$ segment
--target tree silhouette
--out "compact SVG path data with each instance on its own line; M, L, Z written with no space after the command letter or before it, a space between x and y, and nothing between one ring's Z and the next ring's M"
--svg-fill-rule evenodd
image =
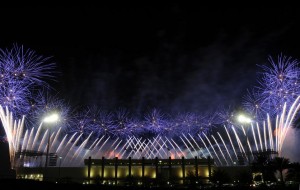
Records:
M290 163L289 159L282 157L275 157L275 158L271 160L270 165L272 170L277 171L279 171L280 177L280 181L283 185L284 184L283 171L284 170L289 168L290 167L289 163Z
M289 168L287 176L287 180L290 180L299 182L300 180L300 163L298 162L294 163L291 163L289 166Z
M223 184L231 181L231 179L229 175L225 170L221 169L214 169L212 173L211 180L212 182L216 184L221 185Z
M275 180L274 176L272 172L271 173L269 172L270 168L269 167L269 163L270 159L268 155L262 153L258 153L260 154L257 154L254 161L251 166L252 172L258 172L262 173L262 180L265 181L271 181Z
M248 171L242 171L238 173L237 179L238 179L240 183L245 184L250 184L252 181L252 176L251 171L247 170Z

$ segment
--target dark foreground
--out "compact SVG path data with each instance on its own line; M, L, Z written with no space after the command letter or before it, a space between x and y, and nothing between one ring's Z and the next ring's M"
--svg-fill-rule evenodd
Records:
M77 189L92 190L96 189L101 190L134 190L132 189L141 190L163 190L168 189L172 190L177 189L212 189L237 190L265 190L263 189L270 190L298 190L300 189L298 184L282 186L277 185L268 187L269 186L250 187L252 186L246 185L226 186L216 187L209 185L203 185L199 186L191 185L164 186L157 186L145 187L141 185L135 186L121 186L103 185L97 184L99 185L91 185L71 183L65 184L67 183L61 183L63 184L48 182L44 182L29 180L4 179L1 179L0 182L3 189L13 190L16 189L20 190L25 189L31 189L29 190L37 189L41 190L50 189L55 190L62 189L66 190L68 189L75 190Z

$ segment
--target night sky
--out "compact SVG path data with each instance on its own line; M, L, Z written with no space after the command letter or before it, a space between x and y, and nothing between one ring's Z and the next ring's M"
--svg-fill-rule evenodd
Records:
M0 48L6 48L15 43L34 50L39 54L53 57L51 61L56 62L60 73L57 78L57 82L51 83L56 91L52 93L57 95L73 106L88 106L95 105L112 110L122 107L126 107L134 113L141 113L155 107L167 112L205 112L228 106L239 107L247 89L252 88L256 80L257 64L265 64L269 55L276 56L280 53L297 58L299 49L298 45L300 39L299 12L294 5L259 5L245 4L239 7L222 6L190 5L173 3L162 5L145 5L131 4L76 6L31 6L9 7L0 13L2 20L2 28L0 32Z
M57 63L58 75L55 82L51 82L56 94L74 107L96 105L110 110L114 110L120 107L125 107L138 115L152 108L158 108L166 112L201 112L214 111L220 107L240 107L243 95L256 84L258 64L265 64L269 55L276 56L281 52L285 55L300 59L300 12L298 6L292 5L275 4L257 5L245 3L241 5L227 6L190 5L177 3L163 4L115 4L68 6L17 6L3 7L0 12L1 19L0 40L0 49L11 48L13 43L29 48L46 57L52 56L51 61Z

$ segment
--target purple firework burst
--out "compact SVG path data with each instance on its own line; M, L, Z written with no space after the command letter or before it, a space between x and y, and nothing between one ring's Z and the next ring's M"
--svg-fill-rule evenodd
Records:
M7 107L18 117L22 115L27 115L32 106L32 100L36 99L34 92L40 89L47 88L49 87L45 80L54 78L55 70L54 72L55 64L53 63L48 63L49 59L42 56L37 55L34 51L30 50L26 50L21 46L15 45L10 49L0 49L0 104Z
M146 130L150 132L151 133L162 135L166 134L169 130L170 132L170 122L165 115L161 113L158 109L152 109L145 117L145 126Z
M178 114L175 118L172 125L173 126L172 128L174 132L177 136L180 135L184 134L185 135L191 134L193 137L197 131L201 128L202 119L204 119L200 116L194 113L186 113L184 114Z
M246 95L243 98L244 100L242 104L245 109L255 120L260 121L265 119L266 115L270 109L268 105L266 105L267 103L266 99L264 96L253 89L250 91L248 90Z
M280 113L285 102L288 106L292 104L297 96L300 95L300 87L299 83L300 71L299 64L298 60L279 54L276 61L270 56L268 59L270 65L259 65L260 68L262 68L262 72L259 72L260 76L258 80L259 85L250 93L245 97L244 105L250 112L254 114L258 117L265 117L267 113L274 115Z
M28 49L24 49L23 46L13 45L12 49L6 49L4 50L0 49L0 57L1 73L0 75L4 77L4 79L22 82L26 84L48 86L44 79L54 79L55 70L56 64L47 62L51 59L49 57L45 57L37 55L35 51Z
M83 135L84 137L88 135L92 132L94 131L92 127L93 124L93 120L91 116L89 108L85 108L84 110L81 110L75 114L74 119L71 125L67 128L67 132L72 134L76 132Z
M55 112L59 114L59 122L56 123L55 127L60 127L65 131L69 128L70 128L74 118L72 117L73 113L73 112L69 106L62 100L57 97L59 96L52 96L47 93L48 92L39 91L36 96L35 102L31 102L31 108L28 114L30 116L27 120L30 125L36 125L42 122L43 118L44 118L49 114Z
M89 113L90 113L89 116L91 120L90 125L89 127L94 131L96 136L99 137L105 135L112 135L112 131L114 130L113 119L113 115L109 112L102 109L98 109L95 107L91 107Z
M219 107L218 112L216 112L218 120L217 118L217 120L220 125L226 125L224 126L235 124L236 122L236 113L229 107L227 108L220 108Z
M133 130L132 129L131 122L132 124L132 118L130 115L128 110L124 108L120 108L114 112L113 123L114 129L113 127L112 131L114 135L114 136L123 137L127 137L134 134Z
M11 110L13 111L15 115L19 116L21 115L25 115L30 110L31 104L29 100L32 94L31 93L29 89L23 84L17 82L13 82L12 81L4 83L0 87L0 102L2 106L6 106Z

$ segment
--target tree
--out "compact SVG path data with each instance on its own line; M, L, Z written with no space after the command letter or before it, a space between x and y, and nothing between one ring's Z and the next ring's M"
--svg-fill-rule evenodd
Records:
M200 179L198 175L198 178L196 174L194 171L188 171L187 174L186 178L188 181L189 185L193 186L197 184L195 183Z
M297 163L291 163L289 166L288 174L287 175L287 179L290 180L298 182L300 182L300 163L296 162Z
M258 153L260 154L257 154L254 161L251 166L252 172L257 172L262 173L262 181L275 181L275 178L273 174L273 170L271 173L270 170L269 164L270 160L269 156L263 153Z
M229 175L225 170L221 169L214 169L212 173L211 180L212 182L216 184L221 185L225 183L227 183L231 181L231 179Z
M238 179L240 183L244 184L248 184L252 182L252 175L250 171L248 170L246 171L242 171L238 173L237 179Z
M279 171L280 177L280 182L283 183L284 183L283 170L288 169L290 167L289 164L290 163L289 159L282 157L275 157L275 158L271 160L270 164L271 168L274 172L277 171Z

